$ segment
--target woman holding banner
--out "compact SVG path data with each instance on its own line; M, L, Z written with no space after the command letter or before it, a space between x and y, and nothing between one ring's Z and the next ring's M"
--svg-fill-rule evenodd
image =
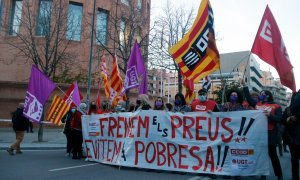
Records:
M154 110L164 110L165 109L164 105L164 101L163 101L162 97L157 97L154 103Z
M177 112L191 112L191 108L187 105L184 97L182 93L177 93L175 96L175 102L174 111Z
M244 87L243 91L244 91L245 96L250 106L254 107L259 110L263 110L268 119L268 150L269 156L271 160L274 172L278 179L278 180L282 180L283 179L281 166L276 150L278 137L278 130L276 124L281 122L282 114L282 109L279 104L274 103L274 101L273 96L271 92L266 90L261 91L259 97L259 102L256 102L251 98L248 87ZM261 179L265 179L267 178L263 175Z
M232 111L240 111L245 110L244 106L242 105L244 97L240 91L241 90L236 89L232 89L228 91L226 98L227 102L221 107L221 111L223 112ZM235 176L234 179L241 179L241 177L239 176ZM223 177L226 179L231 178L228 176Z

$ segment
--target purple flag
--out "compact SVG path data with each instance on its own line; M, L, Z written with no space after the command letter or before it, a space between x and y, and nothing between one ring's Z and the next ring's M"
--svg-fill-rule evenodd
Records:
M25 103L23 112L24 116L28 117L29 119L34 121L39 122L42 116L43 110L43 106L47 100L52 91L55 89L56 85L34 65L33 65L31 70L31 74L25 99Z
M147 78L147 74L145 69L144 62L141 55L137 42L135 42L134 46L129 59L127 66L126 76L125 79L124 88L122 92L122 94L128 89L134 88L139 86L139 78L142 78L142 82L140 83L139 94L148 94L148 89L147 84L148 86Z

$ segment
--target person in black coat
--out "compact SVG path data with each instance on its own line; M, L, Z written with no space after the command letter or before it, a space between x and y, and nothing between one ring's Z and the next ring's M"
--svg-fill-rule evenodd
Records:
M18 155L22 153L20 146L21 143L24 137L24 134L25 132L28 128L29 122L28 118L27 118L23 115L24 103L20 103L17 108L15 112L12 113L12 117L13 129L14 130L16 135L16 139L14 143L7 149L7 151L10 155L14 155L14 149Z
M65 134L67 141L67 143L66 156L71 156L72 150L72 137L71 126L71 122L74 112L76 111L76 107L75 106L71 108L62 119L62 123L66 123L65 124L63 132Z
M292 180L299 180L299 168L300 148L300 89L297 93L293 93L291 100L290 106L286 108L283 114L282 121L282 122L285 126L285 137L289 146L289 147L291 154L292 177Z

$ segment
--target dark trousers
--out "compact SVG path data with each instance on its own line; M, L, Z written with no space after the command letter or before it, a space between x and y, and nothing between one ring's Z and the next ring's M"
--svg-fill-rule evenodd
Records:
M69 130L65 130L64 133L66 137L67 141L67 149L66 153L71 153L72 151L72 133L70 129Z
M292 174L292 180L299 180L299 166L300 150L300 145L290 144L289 146L291 154L291 158Z
M82 155L82 141L83 143L82 131L78 130L72 129L72 142L73 146L72 149L73 157L81 157Z
M274 172L274 174L278 177L282 177L282 171L279 159L277 153L276 149L276 145L268 145L268 150L269 156L271 160Z

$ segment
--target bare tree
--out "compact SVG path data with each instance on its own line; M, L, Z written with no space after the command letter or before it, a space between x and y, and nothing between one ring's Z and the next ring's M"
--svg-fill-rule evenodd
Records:
M179 68L168 52L169 48L170 48L183 38L183 37L188 31L192 25L194 20L195 14L195 9L193 8L187 10L182 7L176 7L168 0L166 4L162 10L162 14L159 14L155 21L155 25L153 30L150 35L150 41L149 50L150 48L149 57L149 62L148 64L150 67L157 68L167 69L172 71L176 71L178 74L178 86L179 92L182 92L182 77L180 73Z
M58 66L68 65L71 59L75 57L74 52L69 52L68 48L70 44L70 40L66 40L67 34L70 30L69 28L76 25L69 25L68 23L73 16L67 10L67 4L61 0L57 1L40 1L40 4L33 4L39 2L35 1L25 0L22 5L20 4L14 6L14 11L19 11L23 14L20 16L14 15L5 27L5 31L9 32L13 37L6 39L6 43L19 50L19 56L25 57L26 59L30 60L42 70L48 77L55 77L56 70ZM34 10L32 6L39 7L39 11ZM69 35L73 37L73 34Z
M100 57L104 54L112 56L116 54L118 58L118 62L120 71L126 74L127 67L127 63L129 59L131 51L135 41L137 40L140 46L141 52L146 65L147 65L148 53L149 31L150 16L145 15L146 9L141 9L134 5L132 2L127 5L122 4L119 0L113 0L110 11L104 11L98 10L96 14L95 25L95 31L96 43L94 55L98 61L98 65L99 63ZM86 36L90 36L90 34L86 34ZM91 22L90 20L85 22ZM129 95L129 92L126 93Z
M26 0L22 1L15 1L12 11L12 16L9 22L5 24L3 30L7 32L11 35L9 38L5 38L5 42L19 51L17 56L25 57L22 59L31 61L49 77L55 78L57 68L61 68L68 67L73 59L76 55L76 53L72 52L68 49L71 41L76 35L76 24L73 23L76 21L71 19L75 17L71 12L67 10L68 3L62 0L54 1L39 1ZM39 129L38 140L42 142L43 131L42 122ZM37 12L35 7L40 7ZM65 76L67 74L61 73Z

